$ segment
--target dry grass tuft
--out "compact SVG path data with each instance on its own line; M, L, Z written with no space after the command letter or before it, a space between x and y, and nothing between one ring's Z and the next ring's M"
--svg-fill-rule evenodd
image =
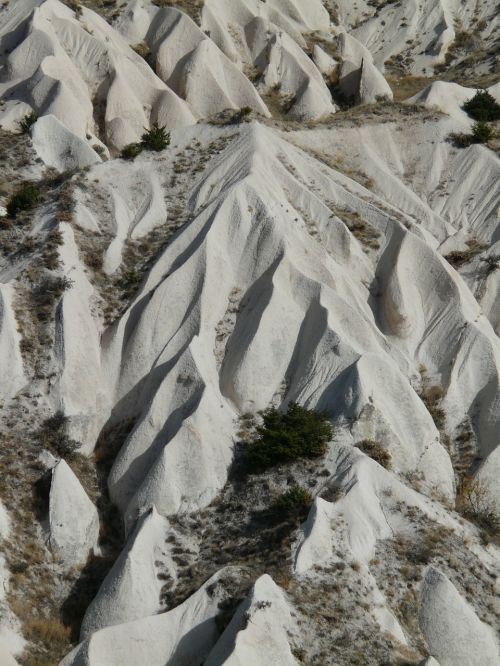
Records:
M384 448L380 442L365 439L355 444L356 448L362 451L379 464L386 469L390 469L392 464L392 458L389 452Z

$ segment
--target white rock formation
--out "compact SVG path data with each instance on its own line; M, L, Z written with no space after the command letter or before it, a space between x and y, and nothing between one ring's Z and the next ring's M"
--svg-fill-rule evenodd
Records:
M361 68L361 72L359 85L358 96L360 103L365 104L375 103L381 100L393 100L393 91L383 76L373 63L363 61Z
M143 516L114 565L101 586L98 594L88 608L82 623L81 632L82 639L107 626L121 624L155 614L160 611L160 593L163 583L158 574L164 562L166 553L165 539L168 527L168 521L157 513L154 507L149 514Z
M306 56L298 44L286 33L278 30L271 24L267 24L260 18L256 18L246 28L247 43L252 57L253 64L262 74L261 86L270 89L279 89L280 94L290 97L291 101L288 115L293 118L308 120L314 120L335 112L330 93L319 71L312 61ZM267 43L263 46L262 41L263 36L267 38Z
M104 663L108 666L145 666L190 666L204 660L219 637L215 619L220 613L219 603L228 596L225 588L227 576L238 575L236 570L227 569L219 572L210 578L197 592L176 608L168 612L100 630L87 639L62 661L60 666L99 666Z
M415 103L422 104L429 108L436 108L456 119L470 124L472 121L462 109L463 104L475 95L477 89L468 88L452 82L442 81L435 81L420 92L406 101L409 103ZM500 87L497 85L489 88L488 91L500 102Z
M0 283L0 346L3 352L0 358L0 370L2 377L0 384L0 396L2 400L11 398L25 385L26 381L20 349L19 345L20 341L20 336L17 329L14 311L12 302L14 294L11 285Z
M395 479L393 475L369 458L359 453L354 454L348 448L342 448L335 463L337 485L345 491L345 496L333 504L318 498L313 506L306 522L303 527L303 538L296 544L295 569L300 575L315 566L327 563L334 555L335 547L348 551L356 561L368 563L373 556L377 541L394 535L397 530L397 523L391 524L387 517L391 507L399 501L413 507L420 512L447 527L456 527L456 523L449 518L446 513L438 504L430 502ZM345 523L341 533L335 534L335 527L340 522Z
M278 663L284 666L299 666L292 653L287 634L294 626L289 605L286 600L284 594L268 575L263 575L255 583L251 592L238 609L230 623L205 662L206 666L273 666Z
M64 241L60 249L61 262L71 282L70 288L63 294L56 321L55 355L60 371L60 379L54 394L57 409L61 409L68 418L68 434L74 439L82 444L81 451L88 452L93 449L98 433L98 421L107 410L105 384L101 370L100 347L100 336L97 324L91 314L92 300L94 292L80 260L73 230L69 223L61 223L60 228ZM82 374L82 364L86 372Z
M339 63L327 53L316 43L313 48L313 60L315 64L318 69L323 75L330 76L335 70Z
M7 649L7 648L0 643L0 659L3 666L18 666L18 662L14 658Z
M64 171L83 168L101 162L101 158L90 145L67 129L55 116L49 114L38 119L31 130L32 134L33 146L46 165Z
M155 399L146 398L150 390L145 384L143 400L152 418L142 418L118 457L110 478L110 488L116 502L133 517L151 502L156 504L160 513L207 502L224 478L230 450L230 440L223 444L220 427L212 430L213 418L231 420L232 407L227 403L227 398L241 410L258 409L266 405L276 390L289 363L296 338L305 316L321 320L321 307L345 312L346 305L324 291L321 306L308 310L293 302L283 309L289 276L287 264L271 268L279 251L275 239L279 229L288 229L287 200L283 190L296 191L296 215L313 206L317 227L327 246L334 234L347 253L337 259L345 265L357 261L357 271L370 272L365 259L358 260L357 241L347 238L340 222L329 223L331 212L318 207L302 185L279 165L275 155L287 155L286 160L309 179L314 178L326 188L332 187L334 181L325 181L322 172L312 176L310 161L284 144L274 140L267 131L252 125L244 133L241 140L225 153L225 161L220 163L208 180L201 182L196 193L196 206L203 205L205 193L210 193L212 203L197 218L186 232L174 242L151 275L140 299L148 292L153 294L134 321L135 334L128 338L127 353L136 358L136 344L144 351L144 334L151 340L153 360L163 348L164 359L172 358L175 370L164 379ZM244 313L227 343L225 358L221 368L220 386L200 354L200 337L183 350L179 323L188 333L190 325L181 308L176 316L170 309L168 321L152 329L148 321L160 321L163 302L170 290L178 291L180 284L188 285L191 295L198 284L199 265L207 272L204 251L191 243L204 227L210 230L206 240L217 237L212 254L226 245L226 215L211 217L224 198L224 211L230 205L222 183L234 174L233 164L241 169L246 159L262 164L267 175L251 175L241 187L251 201L263 201L261 192L266 191L266 209L272 210L267 223L273 225L273 235L266 237L266 250L260 249L261 279L255 294L266 293L269 269L274 273L270 304L261 318L260 328L251 338L244 324ZM339 415L360 416L372 395L371 411L385 413L380 432L394 441L391 448L397 466L419 468L427 478L428 487L440 485L449 498L452 491L451 470L446 454L436 441L437 434L413 390L404 383L398 372L408 373L408 361L400 360L400 371L396 370L393 360L381 360L378 331L362 335L353 350L352 333L344 333L337 325L335 332L329 332L325 323L324 345L329 336L345 349L343 364L325 372L321 385L312 384L302 376L300 366L293 377L289 395L312 401L323 395L320 405ZM466 337L458 337L452 348L448 329L429 329L427 323L444 307L448 307L451 326L458 331L467 320L471 335L487 354L496 354L497 343L487 323L477 316L475 307L463 285L432 250L415 235L396 224L378 271L381 294L379 305L384 329L398 340L398 348L411 359L418 350L418 360L435 373L435 350L441 347L443 357L454 363ZM205 278L203 295L210 303L211 319L202 325L200 336L211 335L227 306L221 295L221 285L226 283L228 295L234 285L228 266L222 274L215 261L216 294L210 295L210 281ZM448 402L455 424L460 421L477 395L461 370L451 374ZM217 455L201 466L196 483L179 481L187 468L183 461L190 453L202 431L206 446L212 436ZM479 412L484 414L479 426L485 452L493 445L494 431L490 426L496 398L485 393L478 404ZM146 361L142 369L140 364L128 365L119 377L118 396L125 395L140 381L149 365ZM318 257L317 262L334 275L341 275L326 253L320 254L303 225L296 228L301 246ZM118 367L118 353L122 354L127 315L110 338L107 349L107 367ZM160 430L165 422L163 404L177 405L177 415L182 405L188 418L184 425L170 420L167 430ZM435 290L431 273L421 274L422 261L440 274L443 294L439 301L429 295ZM386 362L394 368L393 397L399 408L387 411L388 391ZM191 260L169 273L174 257L189 247L197 248ZM279 335L279 354L275 355L272 366L265 360L263 352L275 334ZM245 239L256 220L242 209L236 198L242 221L238 230ZM335 381L345 394L349 402L335 401L336 408L329 401L327 387ZM285 337L275 329L273 311L275 307L287 324ZM425 308L406 310L406 303L415 302L416 292L424 295ZM372 223L387 224L387 217L371 208ZM289 254L291 263L303 265L297 245ZM362 418L357 426L359 434L376 436L377 430L365 429ZM408 410L401 412L401 395L404 390L408 396ZM239 276L240 289L243 295L251 286ZM492 364L487 371L494 382L498 372ZM160 341L164 337L171 340L169 352ZM247 299L250 305L255 297L250 289ZM420 414L411 427L406 420ZM313 272L308 275L313 284L318 279ZM407 271L420 277L408 280ZM216 188L222 188L218 199L214 199ZM199 322L197 310L189 315ZM193 404L199 404L194 414L190 416ZM238 270L242 276L242 266L237 259ZM396 423L399 413L407 415ZM108 375L111 379L115 370L110 369ZM172 480L165 484L165 474ZM364 215L368 209L360 204ZM369 322L364 330L372 330ZM165 447L165 438L172 441ZM126 470L134 468L133 476ZM205 424L200 426L202 413ZM341 190L336 186L337 198Z
M72 566L85 563L91 551L96 547L99 531L99 520L97 511L72 470L64 460L60 460L58 464L52 469L52 475L49 500L49 545L54 554L67 566Z
M253 86L237 67L188 16L173 8L164 8L156 14L145 38L154 59L157 73L178 95L187 101L195 115L199 117L206 117L226 109L238 109L248 106L265 116L270 116L269 111Z
M151 70L146 64L102 18L85 7L78 16L72 10L57 0L30 0L19 5L14 3L8 7L2 21L0 37L12 49L6 59L3 82L0 86L0 95L12 87L8 101L0 113L0 121L18 101L26 102L40 116L50 114L55 116L72 132L85 141L88 134L94 143L100 131L94 120L93 103L100 104L104 110L103 127L107 145L117 150L140 137L144 128L156 121L169 127L177 127L195 122L189 108ZM21 31L26 37L16 44L16 37Z
M353 37L342 31L338 36L336 41L338 50L342 61L339 77L339 88L348 98L352 98L358 103L365 104L374 103L383 99L392 100L393 96L392 90L382 74L373 63L373 58L369 50Z
M8 606L7 601L7 596L10 586L10 572L4 555L0 551L0 664L7 666L17 666L18 664L14 657L22 653L25 646L26 642L22 636L19 622ZM11 520L9 515L3 504L0 501L0 538L2 541L7 540L11 537Z
M300 44L305 44L302 34L318 30L329 30L329 15L320 0L312 0L306 3L295 0L284 2L280 0L273 0L263 3L258 0L209 0L203 5L201 26L204 31L209 31L210 36L229 57L236 61L240 61L238 43L242 37L247 25L257 16L271 22L281 30L289 35Z
M10 519L7 511L2 503L0 501L0 539L8 539L10 532Z
M6 606L42 575L48 600L31 614L57 618L98 539L97 511L68 465L42 452L41 421L60 410L67 419L67 432L100 475L109 462L108 489L125 525L125 546L86 611L80 643L63 661L64 666L256 665L420 661L430 653L427 666L499 661L495 639L499 561L493 533L454 512L456 488L464 472L472 475L487 510L500 512L500 396L499 161L493 143L458 149L448 135L469 130L473 121L460 108L475 90L438 79L402 104L374 104L393 95L382 72L389 72L396 90L399 74L428 74L453 58L453 72L476 81L492 80L496 22L494 0L387 3L307 0L208 0L161 7L149 0L94 4L103 15L54 0L17 0L0 6L0 312L0 490L32 489L33 475L51 469L49 544L57 557L30 566L39 525L13 510L9 533L0 507L0 536L7 552L0 554L0 659L54 658L29 625L22 628L32 643L24 656L20 624ZM291 401L325 411L334 428L324 456L243 478L229 472L243 450L240 439L250 436L250 416L272 405L285 409ZM274 521L273 501L295 482L310 491L312 507L303 526ZM116 154L156 122L171 129L170 148L125 161ZM43 197L17 219L7 217L7 202L21 180L40 181ZM330 89L338 80L342 91L367 107L336 115ZM361 451L367 438L390 457L387 469ZM65 278L52 303L39 310L45 284ZM39 117L30 136L19 134L19 121L33 110ZM249 106L258 113L239 123L237 109ZM20 568L10 593L8 566ZM239 565L200 582L232 560ZM466 603L445 576L469 592ZM46 177L46 165L65 173ZM102 555L109 552L103 524ZM500 100L499 83L489 89ZM418 605L426 651L418 627Z
M436 2L427 0L421 3L417 2L396 6L392 3L382 8L374 19L354 30L354 36L372 51L377 65L382 67L389 58L408 49L414 59L413 70L420 73L443 61L447 51L455 36L453 17L453 11L460 3Z
M482 664L494 666L500 664L499 648L491 629L482 623L467 602L463 599L450 581L439 570L430 567L423 582L420 615L420 625L431 654L437 658L441 666L454 666L459 663L465 666L475 666Z

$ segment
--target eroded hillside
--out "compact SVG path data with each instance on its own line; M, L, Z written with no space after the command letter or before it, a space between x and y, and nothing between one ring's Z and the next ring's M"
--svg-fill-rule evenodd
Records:
M498 16L495 2L344 2L288 0L127 0L11 0L0 7L0 554L0 664L32 666L180 666L405 664L495 666L499 658L500 484L500 309ZM296 404L304 408L284 435L281 429ZM318 427L328 434L317 448L306 448ZM258 458L255 447L275 442L277 452ZM477 87L489 90L473 107Z

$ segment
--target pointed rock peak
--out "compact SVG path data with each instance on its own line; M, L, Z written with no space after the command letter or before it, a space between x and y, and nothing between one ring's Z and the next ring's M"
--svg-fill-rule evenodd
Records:
M443 573L435 567L429 567L422 584L420 612L419 616L420 626L432 655L438 659L440 666L455 666L459 664L466 666L474 666L478 664L490 664L496 666L500 664L498 646L491 628L481 622L472 608Z
M99 529L99 520L97 510L85 491L74 473L64 460L60 460L53 468L49 499L49 542L52 549L65 564L73 566L78 563L85 563L89 554L97 544Z

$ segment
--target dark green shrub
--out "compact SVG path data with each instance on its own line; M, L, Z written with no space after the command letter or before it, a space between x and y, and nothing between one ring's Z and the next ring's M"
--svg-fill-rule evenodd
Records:
M240 120L242 120L245 118L249 117L251 114L253 109L249 106L244 106L246 107L241 108L239 112Z
M492 127L483 121L477 121L473 126L472 130L472 134L473 138L476 143L486 143L493 138L495 133Z
M312 502L312 498L310 494L307 490L296 484L294 484L284 493L277 498L271 505L271 511L275 518L284 520L293 519L302 519L307 515L310 506Z
M257 473L277 464L290 462L303 458L313 458L321 456L326 452L328 442L332 436L332 427L324 413L306 409L295 403L290 403L286 413L281 412L274 408L270 408L263 413L263 424L257 428L258 439L245 448L245 468L250 473Z
M58 457L72 458L78 451L80 444L76 441L69 438L66 432L68 418L60 410L52 416L48 418L42 423L38 436L39 441L42 447L46 448Z
M468 134L462 133L451 133L450 139L456 148L466 148L473 144L479 143L482 144L487 142L494 138L495 132L493 128L484 121L478 121L473 126L472 133Z
M126 146L122 149L121 156L123 159L132 160L140 154L144 149L141 143L131 143Z
M166 131L166 126L159 126L158 123L154 123L150 130L148 130L142 135L141 144L144 149L158 152L167 148L170 144L170 133Z
M486 90L478 90L473 98L467 101L462 107L473 119L480 121L494 121L500 119L500 106L491 94Z
M29 133L31 126L36 122L38 118L37 114L33 111L25 116L18 122L21 133L25 134Z
M18 213L24 210L28 210L36 205L40 198L40 191L37 187L30 183L23 183L16 193L12 195L7 204L7 213L9 217L15 218Z
M380 443L372 440L362 440L354 445L383 467L387 469L391 469L391 455Z

